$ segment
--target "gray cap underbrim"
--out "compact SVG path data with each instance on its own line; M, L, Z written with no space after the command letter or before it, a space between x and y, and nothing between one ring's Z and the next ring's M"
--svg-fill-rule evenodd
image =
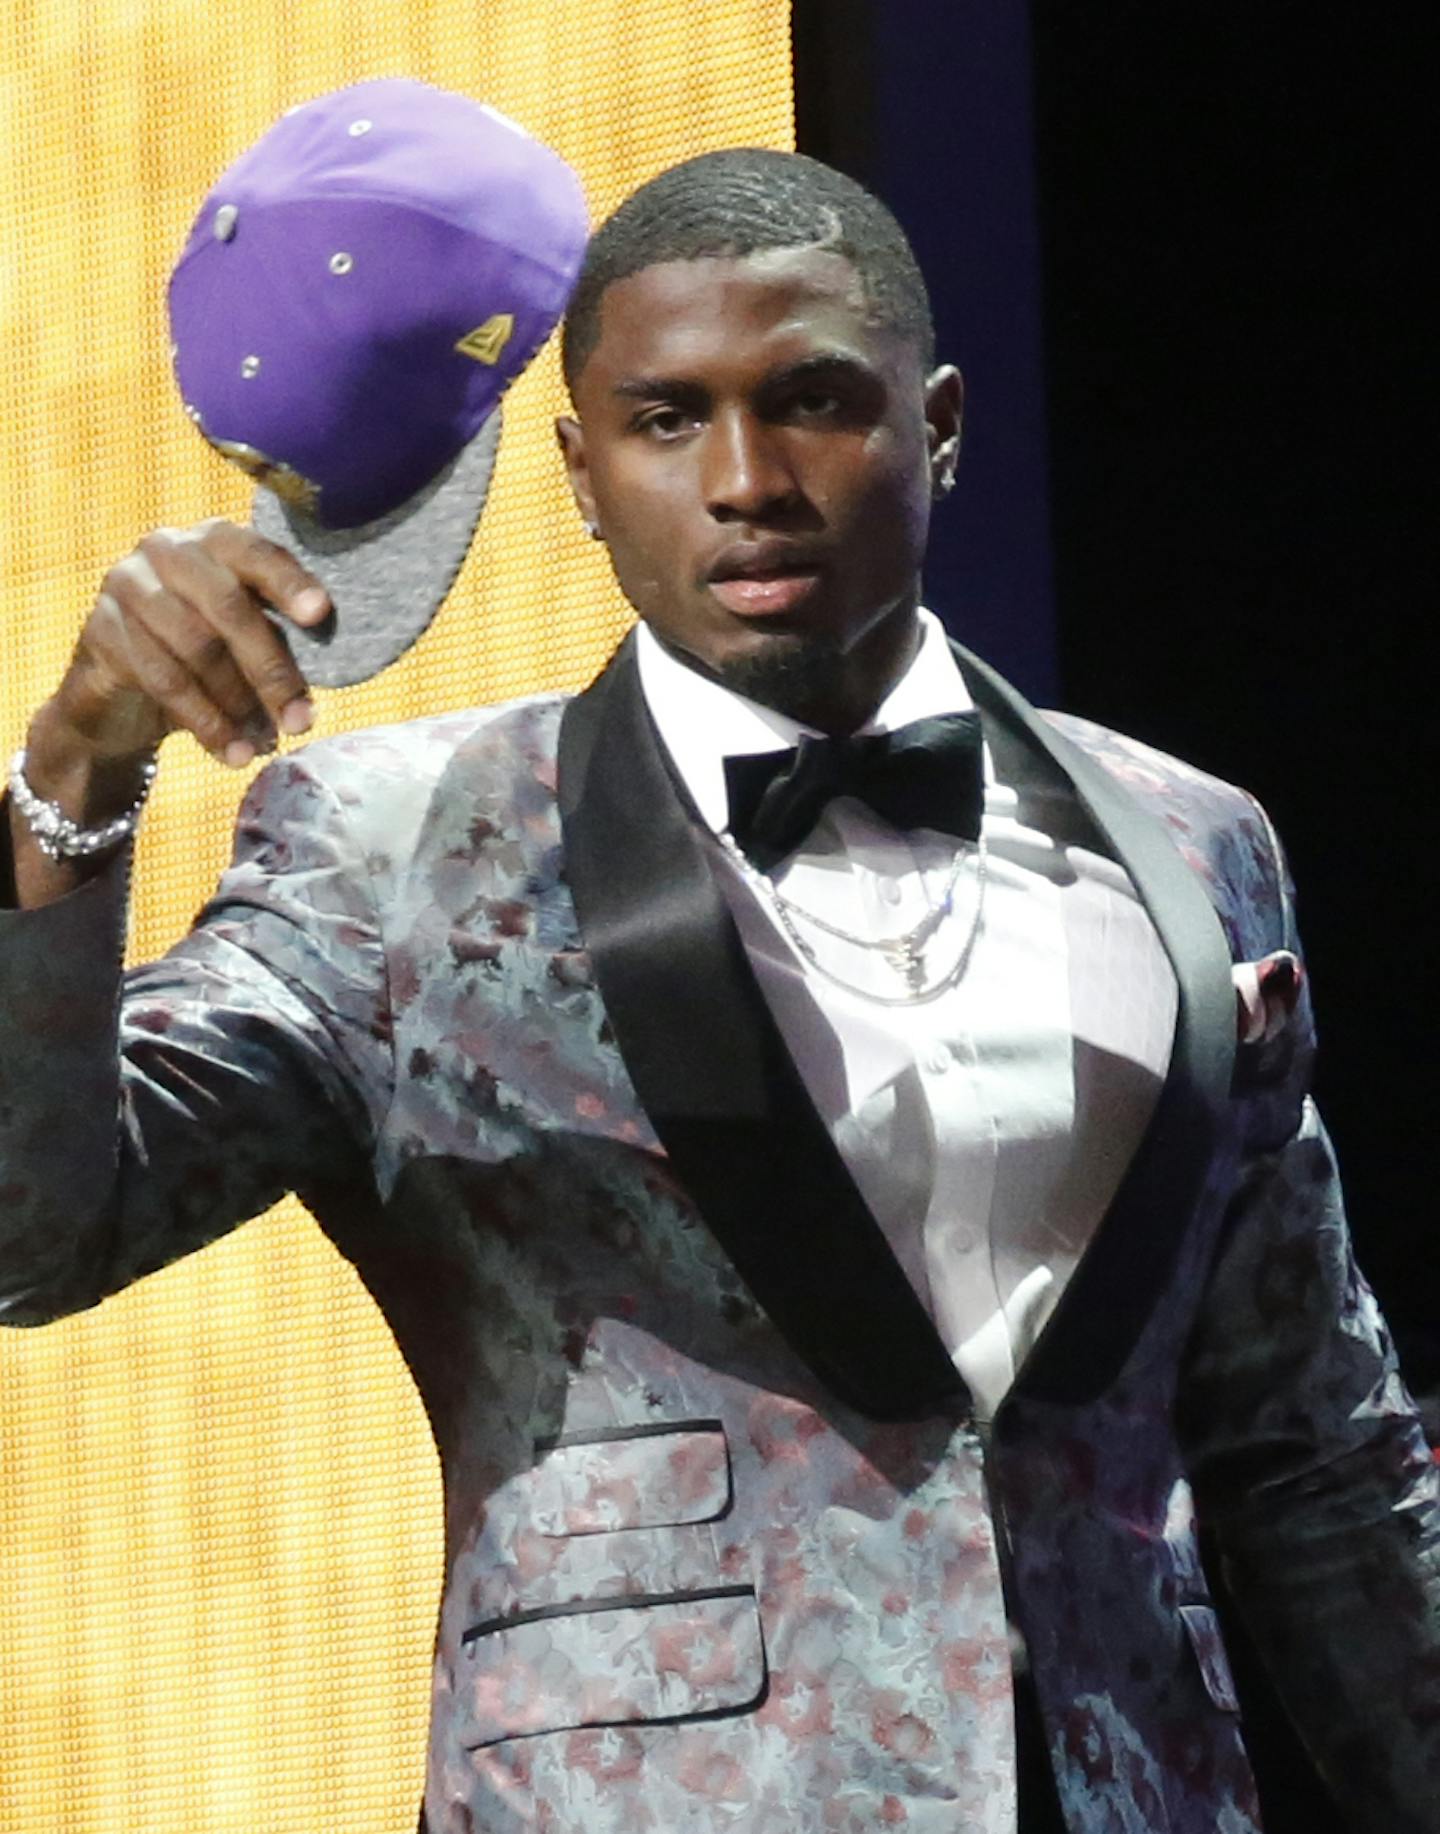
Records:
M488 493L501 426L498 406L471 440L430 483L389 514L351 529L331 530L262 487L255 494L251 521L258 532L292 552L329 590L335 611L323 626L307 629L277 616L275 620L308 683L331 689L369 680L404 654L433 622L465 560Z

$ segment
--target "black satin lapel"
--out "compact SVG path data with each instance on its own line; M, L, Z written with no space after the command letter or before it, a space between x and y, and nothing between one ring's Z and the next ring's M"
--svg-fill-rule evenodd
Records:
M938 1334L848 1173L780 1039L705 856L698 832L673 783L641 690L632 639L593 686L566 707L559 736L559 798L568 878L585 942L625 1066L679 1179L757 1299L798 1354L837 1396L875 1419L900 1419L966 1404L966 1392Z
M1058 1400L1092 1399L1113 1381L1136 1342L1172 1270L1188 1215L1198 1200L1221 1129L1235 1052L1235 1011L1228 945L1210 900L1168 836L1164 824L1117 784L1107 772L1045 721L993 671L956 645L958 661L983 718L1051 760L1067 776L1100 836L1131 876L1169 956L1178 984L1178 1011L1170 1064L1150 1124L1100 1228L1095 1233L1016 1383L1017 1393Z

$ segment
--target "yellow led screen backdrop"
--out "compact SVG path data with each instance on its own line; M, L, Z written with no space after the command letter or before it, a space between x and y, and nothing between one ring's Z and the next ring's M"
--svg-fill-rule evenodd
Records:
M412 1834L421 1787L430 1643L439 1566L438 1478L426 1423L386 1330L352 1274L297 1207L286 1206L89 1313L34 1332L0 1332L0 1834ZM780 0L7 0L0 12L0 331L0 596L4 620L0 736L7 755L60 670L103 573L150 526L247 513L248 491L185 423L169 376L163 283L200 199L218 172L289 105L365 76L409 74L486 99L559 149L579 170L596 217L663 165L716 145L792 143L788 5ZM497 475L476 548L445 612L410 656L374 684L319 698L320 734L587 680L627 624L627 613L566 497L549 427L563 397L553 345L511 392ZM139 851L131 956L148 957L177 937L222 865L242 783L180 737L169 742Z

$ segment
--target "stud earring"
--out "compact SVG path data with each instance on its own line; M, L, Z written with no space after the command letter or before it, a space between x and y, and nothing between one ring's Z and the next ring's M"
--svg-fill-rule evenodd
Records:
M583 524L585 532L591 540L602 540L599 524L587 518Z

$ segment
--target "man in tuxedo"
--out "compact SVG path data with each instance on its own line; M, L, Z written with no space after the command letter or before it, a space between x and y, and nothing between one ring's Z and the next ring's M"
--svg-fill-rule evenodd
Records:
M243 807L235 861L189 939L116 989L131 814L154 743L182 725L232 763L309 720L305 683L260 608L308 623L324 592L283 550L228 525L149 537L109 578L64 683L36 716L11 809L17 912L4 917L7 1049L0 1070L0 1283L12 1323L78 1310L298 1188L384 1308L425 1398L445 1467L447 1544L426 1812L430 1829L870 1834L884 1829L1242 1834L1260 1825L1230 1677L1196 1542L1205 1527L1251 1634L1354 1829L1424 1834L1440 1783L1436 1477L1349 1246L1326 1140L1306 1096L1310 1025L1282 858L1265 816L1245 795L1118 735L1032 709L919 607L928 513L955 481L961 381L932 357L925 290L896 223L867 193L812 160L746 151L687 162L642 188L595 235L567 318L565 364L576 411L558 430L577 502L641 620L594 687L313 745L262 774ZM45 808L103 840L88 852L39 846Z

